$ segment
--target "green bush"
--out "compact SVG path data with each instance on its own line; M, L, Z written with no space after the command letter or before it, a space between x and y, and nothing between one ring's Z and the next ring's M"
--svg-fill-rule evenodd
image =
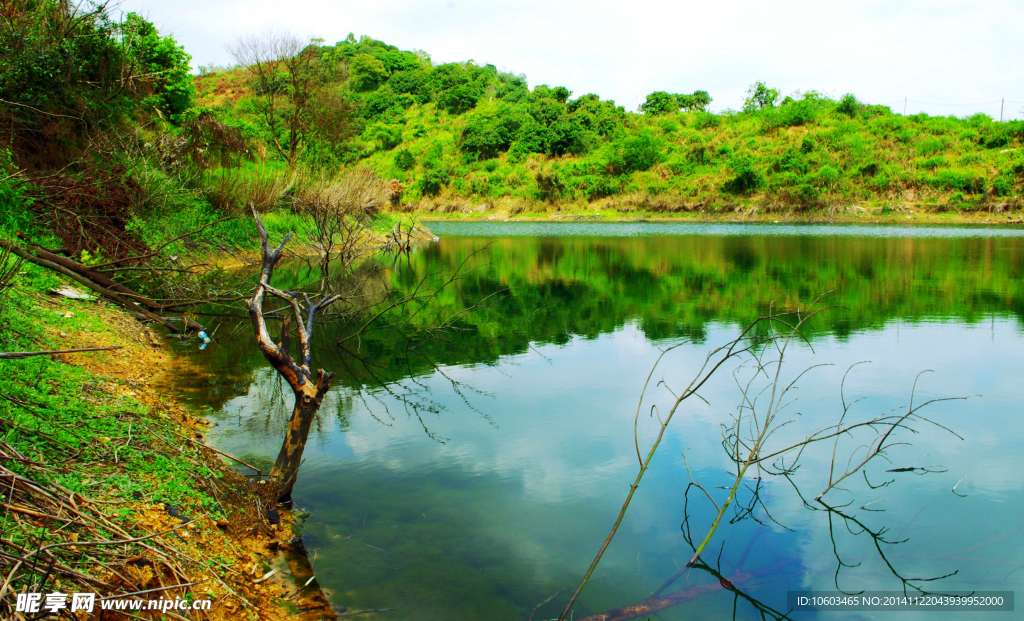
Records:
M382 123L374 123L365 130L364 135L366 138L376 143L379 149L384 150L390 150L402 143L402 126L398 125L390 125Z
M735 193L749 193L762 187L765 182L764 176L757 168L752 158L748 156L740 156L732 159L729 164L730 169L734 175L726 185L728 191Z
M935 156L921 162L920 166L927 169L932 170L941 167L948 166L948 162L944 157L940 156Z
M840 171L836 168L831 166L824 166L820 168L815 177L815 182L817 186L832 189L840 182L842 175Z
M30 236L35 233L35 224L31 204L31 200L26 194L26 187L24 181L15 177L8 177L15 169L11 161L11 154L9 150L0 150L0 184L0 235L9 239L14 238L14 233L20 231Z
M697 112L695 118L694 123L694 127L699 130L715 127L718 127L722 125L722 119L719 115L703 112Z
M936 137L928 137L919 141L916 146L916 151L923 156L927 156L944 150L945 146L942 140Z
M862 106L853 94L845 94L837 104L836 109L839 113L852 117L857 115Z
M778 127L802 126L813 122L817 119L819 103L813 99L803 99L764 111L764 129L772 129Z
M810 184L804 183L795 188L794 196L804 204L813 205L818 203L820 199L820 191Z
M402 149L396 153L394 160L395 167L400 170L405 171L412 169L415 165L415 156L407 149Z
M642 133L638 135L623 139L614 146L615 154L612 166L623 172L646 171L661 160L661 141L646 133Z
M970 171L954 170L942 170L929 180L930 184L935 188L967 193L980 193L984 192L986 185L986 179Z
M992 183L992 189L996 196L1004 197L1013 194L1013 187L1012 182L1005 177L1001 176L995 179Z
M451 179L451 175L446 167L435 161L425 164L423 175L417 182L417 187L422 194L432 196L436 196L448 184Z
M776 160L773 166L773 170L780 172L791 172L800 175L806 174L810 169L810 165L800 153L791 149Z

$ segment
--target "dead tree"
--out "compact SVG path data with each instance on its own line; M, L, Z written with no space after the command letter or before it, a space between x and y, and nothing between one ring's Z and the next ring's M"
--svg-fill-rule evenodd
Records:
M270 285L274 270L291 235L287 234L277 249L271 249L267 232L255 208L251 208L261 239L262 267L254 295L247 303L259 347L267 359L292 389L295 397L293 411L281 450L270 475L271 480L279 485L278 496L280 502L289 502L312 421L330 385L334 373L319 369L314 377L311 372L311 342L316 312L324 309L340 299L340 295L325 295L318 303L311 302L308 295L303 294L301 302L294 293L279 290ZM299 339L300 358L298 362L290 355L290 337L292 317L285 314L280 343L274 343L267 329L263 307L267 293L286 302L292 309Z

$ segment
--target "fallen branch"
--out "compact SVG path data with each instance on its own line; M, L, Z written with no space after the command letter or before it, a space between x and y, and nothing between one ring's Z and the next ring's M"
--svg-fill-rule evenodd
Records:
M380 613L393 611L395 608L385 608L381 609L368 609L364 610L352 611L342 613L338 613L337 616L339 618L363 615Z
M26 352L0 352L0 359L20 359L32 356L61 354L87 352L117 350L123 348L120 346L112 346L110 347L100 347L84 348L61 350L49 350Z
M0 240L0 247L7 249L28 261L60 273L101 294L119 303L134 312L163 325L175 333L181 332L181 330L165 319L156 315L141 307L136 302L121 295L64 266L34 255L22 248L5 240Z
M262 470L232 455L209 446L186 436L181 436L199 446L230 459L255 471L262 477Z

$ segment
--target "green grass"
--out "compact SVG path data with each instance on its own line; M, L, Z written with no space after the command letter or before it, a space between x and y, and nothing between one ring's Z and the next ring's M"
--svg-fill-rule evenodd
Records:
M147 405L125 394L136 389L128 380L111 379L44 355L22 359L3 361L4 370L0 382L0 416L2 437L29 460L62 467L56 482L84 495L156 503L163 502L211 507L215 501L198 489L192 478L214 476L209 469L188 461L194 450L188 450L175 459L153 446L167 443L179 426L157 405ZM4 351L30 351L67 348L69 343L59 336L88 334L99 342L114 343L118 338L109 325L108 315L120 312L109 308L103 313L96 312L97 302L74 301L47 295L47 290L66 284L61 278L34 265L24 263L14 285L4 299L0 339ZM99 352L75 356L93 356L100 362L120 355L116 352ZM8 466L17 472L26 469L14 461Z

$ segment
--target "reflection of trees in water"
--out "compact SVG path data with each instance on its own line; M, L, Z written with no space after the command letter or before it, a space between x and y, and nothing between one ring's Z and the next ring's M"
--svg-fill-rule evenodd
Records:
M810 291L834 290L846 308L801 324L800 334L809 340L882 325L891 318L918 320L939 315L970 321L997 314L1024 317L1020 243L1015 240L784 240L716 239L706 240L569 240L554 245L522 239L494 242L460 278L450 280L485 244L480 240L450 240L412 255L403 265L376 265L376 284L365 296L395 303L393 315L381 315L379 325L352 336L366 317L344 310L330 317L320 330L317 358L336 369L349 390L329 393L327 405L314 420L314 429L322 431L324 411L336 412L340 425L357 398L379 422L389 425L399 411L418 419L429 436L443 442L429 427L426 415L438 415L442 407L423 376L442 377L471 408L478 393L444 373L447 364L489 363L543 342L563 343L574 336L594 337L638 320L649 339L689 335L701 341L711 320L740 323L773 300L783 300L783 308L806 306ZM709 565L704 549L723 518L729 526L746 521L779 524L760 499L764 477L792 479L797 467L784 459L813 444L839 440L857 433L874 434L865 454L872 457L831 475L827 489L803 506L827 517L833 542L845 533L863 539L905 589L927 592L931 582L956 574L910 576L891 560L891 549L903 542L847 506L820 499L842 481L848 482L874 457L882 457L891 434L908 432L910 422L929 423L912 404L909 416L891 414L825 429L805 442L768 451L760 434L774 426L754 412L758 397L748 385L739 417L723 433L723 442L739 469L755 468L759 476L749 484L740 472L727 502L695 482L686 491L687 507L691 490L701 492L719 514L704 540L692 538L689 509L682 534L694 555L685 571L699 570L715 578L707 592L725 589L769 619L779 614L743 590L768 581L754 571L722 573L718 562ZM245 423L269 438L287 419L281 382L256 390L263 418ZM637 610L652 610L692 599L706 592L694 587L670 592L672 578ZM841 576L855 567L834 543L836 587L842 589ZM777 333L760 325L746 336L764 346L777 339ZM244 346L231 345L223 350L245 366L253 356ZM413 301L423 283L433 280L442 285ZM753 377L768 376L765 360L755 359Z
M291 410L287 403L288 393L282 379L270 369L260 369L253 372L249 393L239 405L235 415L238 428L249 436L266 440L279 440L282 427L287 425L291 415ZM330 431L331 423L338 430L348 429L350 416L356 398L347 391L332 391L326 395L320 409L314 418L310 436L324 438Z
M361 280L365 287L360 300L401 300L426 284L438 293L423 297L412 318L386 318L354 339L347 338L361 325L352 308L342 306L325 319L314 347L314 357L340 373L334 381L350 387L374 389L407 378L433 373L438 366L493 363L503 357L527 352L533 344L565 344L574 337L595 338L635 321L650 340L687 338L701 343L711 322L748 326L774 302L779 309L806 306L820 292L833 291L830 301L846 308L819 318L804 328L809 339L877 328L894 319L911 322L934 318L956 318L969 323L997 315L1024 318L1024 241L1013 238L910 239L774 237L667 237L663 238L450 239L418 249L397 263L387 256L361 266L375 275ZM244 392L248 371L263 366L263 359L244 328L229 340L221 340L203 354L202 363L236 377L232 390ZM294 261L281 266L276 274L284 288L299 289L321 277L318 266ZM437 337L410 344L409 333L415 330L434 331ZM210 396L214 408L231 396L228 391ZM443 288L439 285L456 272L460 276Z
M878 557L908 595L930 595L932 584L956 574L957 570L933 576L910 575L890 558L891 548L907 541L887 538L888 527L874 525L850 511L859 475L863 476L869 492L891 485L894 479L872 486L865 467L878 461L890 462L890 449L902 445L927 424L960 438L956 433L921 413L932 404L964 398L937 398L916 401L917 378L906 406L858 420L852 411L861 399L847 400L845 388L846 378L857 363L848 368L839 389L842 407L836 423L816 430L795 442L780 431L796 423L802 414L795 409L799 385L819 364L789 372L785 364L787 351L798 344L809 345L803 330L814 316L827 312L811 307L800 312L774 313L761 318L733 340L711 350L690 381L675 389L666 378L650 384L664 357L681 345L664 349L641 392L634 425L634 439L639 470L607 538L559 615L559 621L568 618L576 601L613 540L674 415L688 401L704 399L699 392L716 373L733 364L732 375L739 392L739 404L729 419L721 424L721 444L736 473L729 485L710 489L694 478L683 455L689 481L684 493L684 518L680 528L685 542L692 551L691 559L644 601L587 617L583 621L625 620L651 614L724 587L735 595L734 606L742 598L764 618L780 619L786 616L743 592L736 585L752 575L742 567L753 539L728 580L721 575L721 556L729 539L729 526L750 520L765 528L770 524L789 529L771 514L762 497L764 481L773 479L789 481L806 509L826 513L836 566L835 588L846 593L860 594L840 586L840 572L860 566L844 561L835 539L843 530L856 538L865 535ZM828 480L810 502L800 488L797 477L805 455L820 448L829 461ZM664 412L656 405L649 405L650 416L659 423L649 450L641 451L639 420L649 388L660 388L672 396L671 406ZM702 563L704 570L719 578L717 582L665 593L670 586ZM691 502L709 503L715 516L709 523L692 513ZM925 474L944 471L915 465L887 470ZM721 542L714 568L708 563L709 545L716 536ZM835 498L840 491L850 495L846 503ZM874 502L860 505L862 511L883 511L865 508ZM813 478L803 485L818 485Z

